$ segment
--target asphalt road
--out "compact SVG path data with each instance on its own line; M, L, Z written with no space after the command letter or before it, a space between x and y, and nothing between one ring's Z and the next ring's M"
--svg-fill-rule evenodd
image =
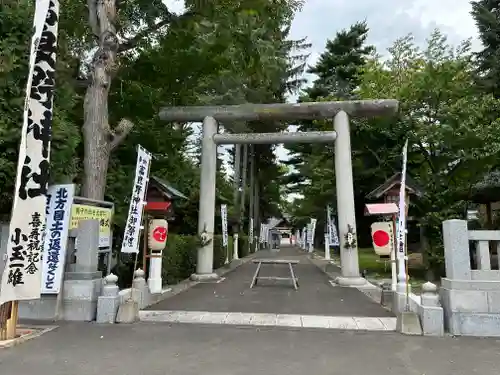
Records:
M251 262L246 263L226 275L226 279L220 283L203 283L196 285L181 293L149 307L148 310L177 310L223 312L234 312L315 315L369 317L388 317L394 315L355 288L333 287L327 275L310 262L305 253L301 252L296 248L283 248L280 252L276 253L261 251L257 258L264 257L270 257L284 259L296 259L301 262L294 267L295 274L299 279L300 286L298 290L294 290L289 281L278 282L260 281L254 288L250 289L250 284L257 266ZM289 277L288 265L263 265L260 276L272 276Z
M331 375L392 375L498 375L500 367L500 340L467 338L440 338L406 337L396 333L352 332L321 330L243 327L137 323L132 325L103 325L80 323L67 323L51 332L12 348L0 350L0 374L5 375L167 375L252 375L259 374L282 375Z

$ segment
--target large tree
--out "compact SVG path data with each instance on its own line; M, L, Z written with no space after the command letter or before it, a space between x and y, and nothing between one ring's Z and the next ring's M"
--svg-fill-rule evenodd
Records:
M385 61L373 59L365 70L359 94L364 98L395 98L400 100L400 113L396 119L380 119L361 122L362 130L376 135L379 147L375 150L381 171L392 173L391 169L399 170L401 148L406 138L409 138L408 173L422 186L425 193L423 198L416 201L414 215L419 217L429 243L427 253L430 264L436 271L440 270L442 259L442 238L441 229L442 221L451 218L465 218L467 200L472 187L494 163L500 149L500 143L496 137L500 130L500 123L496 116L500 103L490 95L481 93L474 83L475 65L469 42L465 42L456 47L449 44L446 37L436 30L432 34L425 49L419 48L410 36L397 40L389 51L391 56Z
M478 75L477 80L484 90L493 94L498 98L500 95L500 9L498 1L492 0L471 1L472 9L472 14L478 28L480 39L484 48L477 54L478 62Z
M304 91L299 101L343 100L352 98L356 96L356 90L361 82L364 65L374 48L366 43L369 29L365 22L359 22L352 25L347 29L340 30L333 39L327 41L325 49L314 66L309 67L308 72L316 75L317 77L312 86ZM296 201L294 205L294 216L299 219L301 226L311 216L315 216L320 220L319 227L323 224L325 205L329 203L333 204L335 200L334 169L333 162L334 149L333 144L323 145L301 144L290 146L291 158L286 163L294 167L288 178L288 183L292 185L289 191L299 193L305 197ZM332 123L330 119L325 121L302 121L299 126L299 131L332 130Z

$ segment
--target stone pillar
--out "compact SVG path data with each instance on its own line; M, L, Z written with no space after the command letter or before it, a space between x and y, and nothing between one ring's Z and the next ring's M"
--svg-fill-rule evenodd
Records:
M78 225L78 231L77 238L78 244L76 254L76 262L73 269L77 273L91 273L96 272L98 267L99 231L99 220L81 220ZM94 234L97 233L97 236Z
M152 294L158 294L162 292L162 260L161 253L159 253L150 258L149 276L147 282L149 289Z
M141 309L149 305L151 300L151 294L146 282L145 277L145 272L139 268L134 273L134 279L132 284L131 295L132 299L137 303L140 309Z
M98 297L97 312L96 323L115 323L118 310L120 303L119 288L117 285L118 277L111 273L104 278L104 284L102 291L102 295Z
M77 236L76 262L72 268L72 272L66 272L64 276L63 292L63 314L64 320L77 321L92 321L96 318L98 298L100 294L102 285L102 273L97 270L98 264L99 232L99 220L83 220L78 223Z
M422 326L423 335L428 336L444 336L444 313L440 303L440 298L438 294L438 289L436 285L427 281L426 283L422 285L421 302L421 308L419 308L419 313Z
M239 259L238 252L239 241L239 237L238 233L235 233L233 237L233 260L237 260Z
M346 237L350 227L354 233L354 237L356 240L356 225L354 196L351 147L349 120L347 115L344 111L340 111L334 118L334 128L337 134L335 142L335 172L337 197L338 227L341 257L341 276L335 280L339 285L350 286L356 286L363 285L367 282L364 278L360 277L358 256L357 241L352 248L346 248Z
M254 219L254 226L256 229L255 233L259 233L261 225L260 214L260 209L259 205L260 201L260 191L259 172L257 168L256 167L256 159L254 159L254 169L255 173L254 180L254 201L253 199L254 207L253 211Z
M202 148L201 163L200 188L198 228L198 234L204 243L200 245L197 255L197 260L196 273L191 276L192 280L201 281L217 280L219 276L213 272L213 246L215 207L216 190L217 150L217 146L212 137L217 133L218 127L216 120L212 117L206 117L203 122Z
M454 219L444 221L442 225L443 231L443 239L446 274L446 278L450 279L465 280L471 280L471 271L469 249L469 242L467 224L466 220L458 220Z
M327 232L324 236L325 254L325 260L329 260L331 259L330 254L330 246L329 241L330 237L328 233Z
M4 270L7 259L7 250L9 231L9 224L7 223L0 223L0 275L2 275Z

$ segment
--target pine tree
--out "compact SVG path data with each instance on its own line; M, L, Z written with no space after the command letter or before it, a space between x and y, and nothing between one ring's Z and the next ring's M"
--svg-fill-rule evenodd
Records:
M333 40L328 40L324 51L315 65L309 68L308 72L317 75L312 87L305 90L304 94L299 100L303 102L316 101L326 97L332 100L338 100L351 98L355 97L355 91L360 82L362 68L366 63L368 57L374 51L374 47L366 44L369 29L366 22L358 22L345 29L338 32ZM289 192L302 192L304 188L319 171L311 167L316 165L331 166L326 169L333 170L333 145L322 145L298 144L289 147L292 157L285 163L295 167L296 172L289 175L287 182L293 186ZM331 130L331 122L325 121L303 121L298 128L302 131L312 131ZM320 201L327 195L334 196L324 189L324 194L316 195Z
M367 57L374 51L374 47L366 44L369 29L366 22L359 22L352 25L349 29L345 29L338 32L333 40L327 40L326 49L321 55L316 65L309 69L308 73L314 74L318 76L312 88L306 91L310 100L314 100L320 97L334 96L338 98L350 98L360 82L360 69L366 62Z
M478 64L478 74L477 81L480 87L486 91L493 94L496 98L500 98L500 6L498 0L479 0L471 3L472 9L471 13L474 18L479 31L479 37L482 42L484 49L477 54Z

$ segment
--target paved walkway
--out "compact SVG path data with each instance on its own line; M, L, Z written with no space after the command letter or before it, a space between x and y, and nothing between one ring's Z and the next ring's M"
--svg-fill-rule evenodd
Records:
M24 375L39 374L62 375L163 375L167 374L184 375L250 375L261 374L284 375L324 374L353 375L367 374L374 375L499 375L499 365L500 341L488 339L407 337L395 333L271 328L195 325L177 324L173 325L141 323L130 325L103 325L79 323L68 323L53 331L13 348L0 350L0 374L5 375Z
M329 278L310 261L305 253L296 248L284 248L279 252L261 251L257 257L273 257L283 259L297 259L301 261L294 269L300 283L299 290L294 290L290 282L270 282L262 281L250 290L250 284L257 266L250 261L230 273L220 283L200 283L185 291L148 308L146 312L141 312L141 320L190 323L270 325L294 327L390 330L395 330L395 319L392 314L357 289L336 286ZM289 276L287 265L262 265L261 276Z

